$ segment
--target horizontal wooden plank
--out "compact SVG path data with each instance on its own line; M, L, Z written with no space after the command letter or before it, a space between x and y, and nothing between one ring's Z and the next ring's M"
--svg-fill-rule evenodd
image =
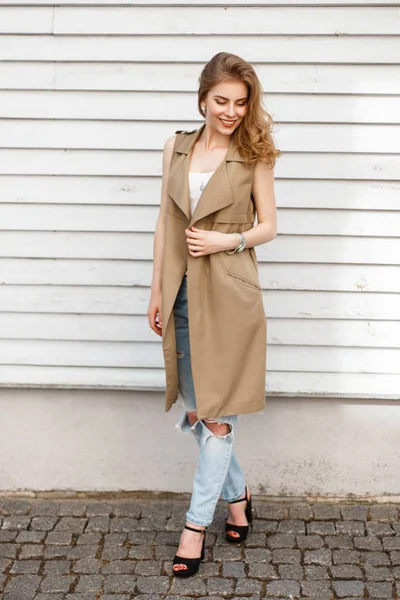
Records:
M82 128L81 136L85 135L85 128L104 128L103 124L82 122L81 120L134 121L123 125L127 128L127 139L131 134L138 143L143 139L143 128L151 141L169 134L171 128L179 129L182 121L189 121L190 130L201 125L197 108L197 96L191 93L171 92L156 93L152 92L38 91L4 91L0 92L1 117L9 119L65 119L74 120L70 126L72 136L79 133L78 126ZM307 148L309 138L311 142L310 147L315 147L314 134L322 138L326 135L319 130L324 123L345 123L346 131L339 127L328 133L331 144L324 142L324 147L347 148L363 152L363 147L389 150L394 143L393 151L399 150L392 138L398 136L397 130L390 127L366 129L358 124L399 124L399 96L366 96L355 94L342 97L339 105L337 95L317 94L269 94L263 101L276 122L291 124L279 130L285 145L291 150L293 145L286 142L286 135L290 140L299 137L303 142L300 147ZM43 147L55 128L62 128L57 134L62 141L65 136L62 127L70 125L38 122L36 126L43 130L43 141L36 135L37 142L32 143L31 138L35 133L34 124L20 123L20 129L26 128L27 141L21 147ZM1 123L5 129L3 146L7 146L10 138L7 127L15 129L15 141L11 144L21 146L20 138L21 134L14 121ZM293 129L295 123L307 123L310 135L304 136L304 126ZM81 147L84 141L80 140L74 147ZM101 138L107 137L109 130L105 130ZM117 147L127 147L125 142ZM379 130L383 141L378 137ZM123 124L117 123L116 128ZM343 141L343 137L350 138Z
M112 389L165 391L165 369L127 368L65 367L52 367L7 365L0 367L0 387L36 387L78 389ZM400 375L359 373L341 373L339 378L336 373L288 372L278 372L267 370L266 391L268 396L309 396L329 398L341 397L352 398L398 399L400 386Z
M131 287L133 288L58 286L2 286L0 288L0 305L3 311L10 312L60 313L73 314L146 315L151 291L147 288ZM383 293L325 292L291 291L270 290L262 293L267 318L314 319L339 319L392 321L400 320L400 305L398 295Z
M248 61L256 63L310 63L317 66L321 63L344 64L370 63L375 64L399 64L400 36L353 36L345 35L291 36L235 35L223 36L215 34L210 36L187 36L183 35L159 36L61 36L25 36L11 35L0 37L0 56L7 61L75 61L79 62L96 61L125 62L129 61L147 63L181 63L184 56L187 63L195 62L199 64L198 74L206 62L223 47L225 51L245 56Z
M106 260L26 259L2 258L0 261L0 284L11 284L83 286L105 286L126 287L132 286L151 287L153 261ZM381 292L400 293L399 267L378 265L318 264L269 263L259 261L258 267L261 286L267 290L341 291L350 292Z
M18 231L34 231L127 232L154 232L159 211L158 207L138 206L131 207L104 205L70 205L30 204L26 205L14 204L0 204L0 223L2 229ZM396 211L380 211L300 209L278 208L279 234L310 235L390 237L398 237L400 230L400 208Z
M49 150L39 149L0 149L0 174L39 175L74 175L153 176L160 175L162 170L162 151L108 150L89 150L53 149ZM377 181L400 180L400 155L386 154L368 154L330 153L286 152L276 163L275 172L278 177L305 179L368 179Z
M193 35L235 34L252 35L268 34L291 35L299 34L364 35L400 34L400 26L397 7L348 6L345 11L340 7L304 7L292 6L284 9L274 6L233 6L228 9L224 6L161 6L157 8L157 14L145 7L55 7L53 31L55 34L144 35L176 35L178 22L180 34ZM25 8L26 14L37 9Z
M79 62L66 63L60 62L0 62L0 89L28 90L71 90L118 91L117 95L111 96L113 105L118 101L118 113L132 114L132 103L137 95L125 96L121 92L146 92L146 97L150 103L153 98L163 104L163 120L168 119L171 111L176 111L175 105L166 107L165 101L176 94L176 89L186 94L180 96L180 114L183 115L186 108L184 102L186 96L197 91L199 74L203 65L199 63L153 63L151 67L151 75L149 79L149 65L145 63ZM343 95L340 104L342 110L346 110L346 103L352 101L353 96L359 97L368 94L380 95L389 94L400 94L400 77L399 70L396 65L352 64L342 64L339 70L336 64L272 64L253 63L264 90L267 94L267 106L274 108L272 103L277 100L271 94L281 94L277 108L284 115L282 102L286 101L287 110L295 110L298 106L283 94L350 94L350 99ZM363 101L356 111L358 120L377 120L386 119L386 111L379 111L373 115L367 112ZM103 107L100 101L103 96L96 96L96 103L91 105L91 111L101 111ZM78 99L83 102L81 110L86 110L85 99L92 97L81 94ZM58 96L53 93L48 99L52 107L58 100ZM383 96L379 101L391 105L393 99ZM150 92L171 92L163 97ZM67 108L72 100L78 96L68 96ZM376 102L376 98L371 99L366 98L365 102ZM147 104L142 103L140 107L146 110ZM193 119L192 113L188 114L187 118ZM343 120L353 121L354 117L348 118ZM105 95L105 101L110 96Z
M0 312L0 340L63 340L79 341L124 342L155 342L155 335L148 325L147 316L63 314ZM400 322L384 321L340 320L280 319L268 318L267 341L269 346L279 345L304 346L306 352L312 346L351 347L364 348L400 348Z
M162 368L164 364L160 342L154 343L116 342L9 340L3 340L0 346L0 365L24 365L138 368ZM400 349L370 348L310 347L305 350L302 346L287 346L277 345L270 347L267 360L267 370L280 371L309 372L312 366L312 372L348 373L376 373L379 365L379 373L400 374Z
M0 232L0 240L5 243L1 247L1 256L7 257L58 258L76 258L153 260L153 235L140 233L130 234L57 232L53 233L43 232ZM399 239L350 238L291 236L279 236L273 242L257 247L257 252L261 260L273 262L312 263L383 264L399 264Z
M2 203L98 204L160 206L161 177L111 177L95 176L91 177L77 176L4 176L0 177L0 195ZM346 209L399 210L400 182L390 181L374 181L283 179L276 177L275 184L276 201L279 207L286 207Z
M0 34L10 34L14 33L27 34L48 34L52 33L53 27L54 8L37 6L32 7L20 6L0 6Z
M97 150L157 150L163 147L165 140L179 128L180 123L127 121L52 120L6 119L0 121L0 143L2 148L57 149L67 148ZM400 125L342 124L289 123L276 125L274 135L282 152L306 152L369 153L380 154L391 153L400 154ZM190 130L200 127L200 121L183 125Z
M398 0L291 0L259 0L256 2L246 2L243 0L230 0L223 2L220 0L202 0L202 5L207 6L222 6L226 7L233 6L294 6L302 5L309 6L316 5L321 6L328 5L342 6L344 7L356 5L398 6ZM160 0L131 0L111 2L110 0L57 0L57 6L110 6L114 7L127 6L139 6L158 7L160 4ZM0 0L0 5L24 5L29 6L54 5L56 0ZM163 0L162 6L179 6L182 4L176 0ZM199 5L199 0L185 0L185 5Z
M153 260L153 235L148 233L100 233L88 232L84 233L74 232L13 232L0 230L0 258L59 258L141 260ZM257 247L257 254L261 261L300 263L331 263L400 265L400 238L337 237L333 236L289 236L279 235L273 241Z

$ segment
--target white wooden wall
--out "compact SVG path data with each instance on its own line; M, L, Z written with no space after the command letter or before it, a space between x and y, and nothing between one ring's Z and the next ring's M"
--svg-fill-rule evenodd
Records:
M88 0L7 2L0 2L0 351L0 385L156 389L165 385L160 341L148 328L146 316L152 267L153 234L160 196L161 151L164 141L178 129L194 129L201 124L196 108L197 79L204 63L220 50L235 52L255 64L266 93L266 106L277 121L275 137L284 154L276 165L276 194L279 211L279 238L257 249L268 322L268 391L274 394L400 397L400 19L398 2L313 0L200 2L127 1L122 4Z

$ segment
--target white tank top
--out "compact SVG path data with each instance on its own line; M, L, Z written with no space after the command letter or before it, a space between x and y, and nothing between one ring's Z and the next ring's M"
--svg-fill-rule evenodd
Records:
M191 215L193 215L195 209L205 187L212 175L216 171L202 173L198 172L189 171L189 191L190 201Z
M216 171L202 173L189 171L189 193L190 201L191 215L193 215L194 211L201 196L205 187L212 175ZM185 274L187 274L187 270Z

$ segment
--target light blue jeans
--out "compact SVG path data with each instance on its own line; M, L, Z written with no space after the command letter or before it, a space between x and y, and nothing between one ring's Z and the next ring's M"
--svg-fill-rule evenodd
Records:
M184 402L185 411L175 426L185 433L193 432L199 447L199 457L193 484L193 491L189 510L186 515L187 521L202 526L207 526L211 524L219 497L229 502L241 497L245 490L245 480L244 475L233 450L235 430L237 425L238 416L234 415L201 421L197 421L191 426L186 412L196 411L196 401L191 367L188 318L187 278L185 274L177 295L173 309L175 322L179 384L179 389ZM204 421L227 423L230 427L230 432L223 436L216 435L209 429Z

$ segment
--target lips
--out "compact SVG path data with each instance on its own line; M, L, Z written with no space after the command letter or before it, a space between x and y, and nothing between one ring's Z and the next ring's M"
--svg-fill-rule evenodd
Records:
M236 122L236 120L231 121L227 120L224 120L220 118L219 119L224 126L227 127L233 127L233 126Z

